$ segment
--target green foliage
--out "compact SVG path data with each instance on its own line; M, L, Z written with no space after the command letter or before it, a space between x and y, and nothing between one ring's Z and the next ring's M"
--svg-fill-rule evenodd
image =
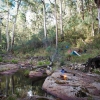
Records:
M79 54L82 56L78 56L74 55L76 56L72 55L71 58L72 56L71 62L78 62L76 63L81 62L82 63L87 61L89 59L87 58L92 58L98 55L99 54L99 50L98 49L90 50L92 49L87 49L87 53L85 53Z
M28 57L29 59L32 55L28 53L24 55L24 58L28 59Z
M100 70L98 69L94 69L93 72L100 75Z
M60 49L61 50L66 50L70 48L70 43L65 41L61 42L59 42L58 46ZM65 47L68 46L68 48Z
M84 41L83 42L83 38L82 40L81 38L77 40L77 47L80 48L84 48L86 45Z
M0 56L0 62L4 61L3 60L2 56L1 58Z
M17 99L16 96L12 95L10 96L5 100L16 100Z
M46 49L47 52L51 52L52 48L51 46L48 46Z
M50 61L44 60L46 61L41 61L37 62L37 65L49 65L50 63Z
M40 61L36 64L39 65L44 65L44 61Z
M51 64L49 63L51 62L46 60L44 63L47 65Z
M66 65L65 64L65 63L63 59L60 61L60 66Z
M25 76L28 76L30 71L29 70L25 70L24 73Z
M11 63L17 64L18 62L18 60L13 59L12 58Z
M20 93L17 91L15 91L16 96L19 98L20 97Z
M37 35L33 35L31 41L29 42L33 44L32 45L36 48L38 48L42 46L42 42L41 41Z

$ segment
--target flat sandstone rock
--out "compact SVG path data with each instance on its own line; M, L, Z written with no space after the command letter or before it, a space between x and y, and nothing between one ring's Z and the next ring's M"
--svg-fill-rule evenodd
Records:
M97 75L92 76L94 75L89 75L85 73L74 71L70 71L64 74L68 75L67 76L67 79L66 80L62 80L61 77L61 72L59 71L55 72L51 75L52 76L47 77L42 87L43 89L44 90L53 95L56 97L60 98L62 100L87 100L91 98L91 100L100 100L100 77L99 75L95 76Z
M0 72L1 70L0 74L10 74L15 73L18 69L18 68L17 64L7 64L3 65L0 65Z

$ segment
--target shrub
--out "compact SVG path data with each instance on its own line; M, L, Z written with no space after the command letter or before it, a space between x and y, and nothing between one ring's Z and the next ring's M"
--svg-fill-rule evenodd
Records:
M2 56L1 58L0 56L0 62L4 61L3 60Z
M25 70L24 75L27 76L28 76L30 71L29 70Z
M11 63L17 64L18 62L18 61L13 59L12 61L11 59Z
M6 100L16 100L17 99L15 95L14 96L13 95L9 96Z
M100 71L98 69L94 69L94 71L93 72L97 74L100 74Z
M47 65L51 64L50 63L50 61L45 61L44 63Z
M60 66L66 65L65 64L64 60L61 60L60 62Z
M44 65L44 62L42 61L40 61L36 64L40 65Z

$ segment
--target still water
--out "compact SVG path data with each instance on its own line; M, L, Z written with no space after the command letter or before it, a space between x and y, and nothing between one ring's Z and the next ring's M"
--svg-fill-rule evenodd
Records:
M32 79L28 77L24 76L24 74L23 74L25 70L19 70L19 71L13 74L9 75L0 75L0 96L4 96L2 95L8 96L14 94L16 94L17 97L20 98L18 97L22 98L26 96L30 96L35 95L43 96L47 95L47 94L46 92L42 90L42 85L45 79L42 79L38 81L34 82L33 79ZM48 94L48 96L47 97L51 98L55 98L54 97Z

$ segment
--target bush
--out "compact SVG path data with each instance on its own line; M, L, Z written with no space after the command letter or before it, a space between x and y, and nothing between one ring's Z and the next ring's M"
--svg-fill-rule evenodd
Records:
M27 76L28 76L30 71L29 70L25 70L24 75Z
M50 61L46 61L48 60L44 61L40 61L36 64L39 65L49 65L50 63Z
M11 59L11 63L17 64L18 62L18 61L13 59L12 61Z
M1 58L0 56L0 62L4 61L3 60L2 56Z
M93 72L100 75L100 70L96 69L95 68Z
M10 95L12 96L10 96L5 100L16 100L17 99L16 96Z
M36 64L40 65L44 65L44 62L42 61L40 61Z
M60 62L60 66L66 65L65 64L64 60L61 60Z

